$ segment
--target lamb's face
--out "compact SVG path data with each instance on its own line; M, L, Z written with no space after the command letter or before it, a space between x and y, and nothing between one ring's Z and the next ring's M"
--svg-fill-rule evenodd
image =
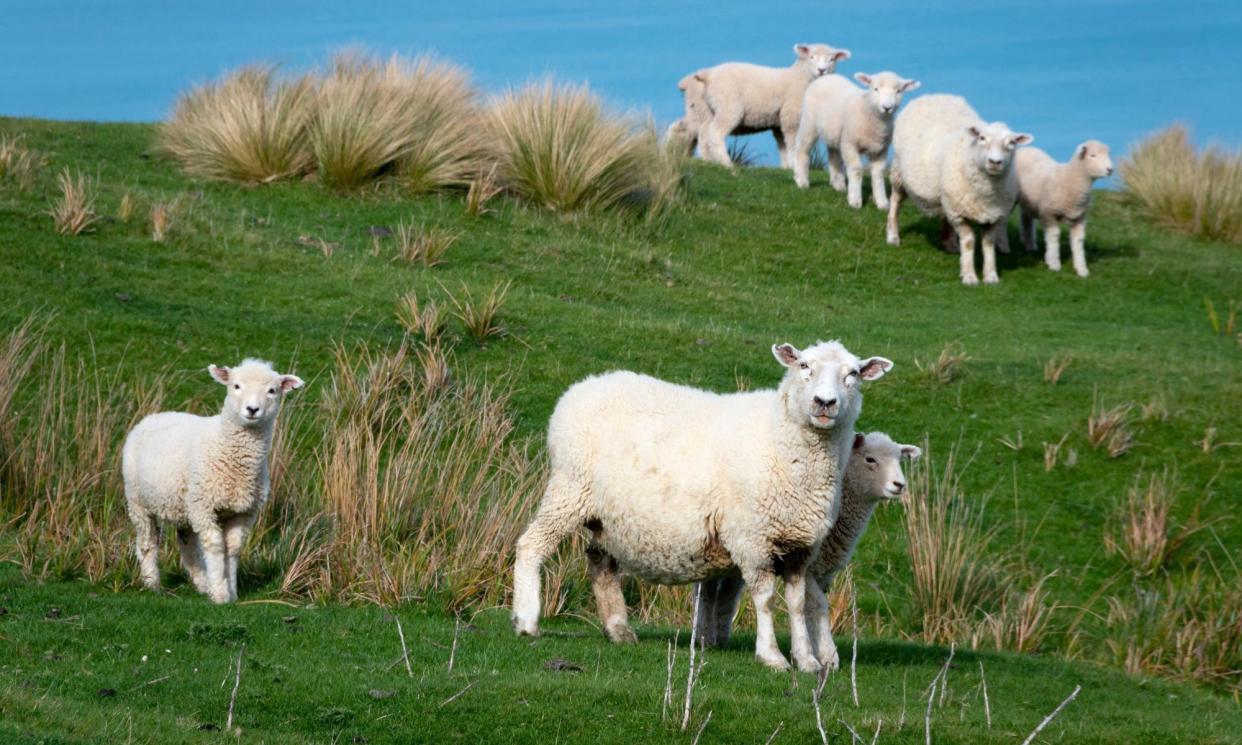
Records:
M1033 142L1033 136L1025 133L1014 133L1004 123L994 122L981 127L975 126L968 127L967 131L971 139L971 155L978 168L991 176L998 176L1007 172L1012 161L1013 153L1017 147Z
M880 379L894 364L881 356L861 359L853 355L837 341L820 343L801 352L789 344L774 345L772 349L775 358L788 369L786 376L791 384L788 402L790 414L796 418L805 417L805 421L813 428L829 430L841 423L851 424L857 417L861 408L861 397L859 387L862 381Z
M1113 169L1113 163L1110 156L1110 148L1105 144L1096 140L1088 140L1077 147L1074 158L1084 162L1088 175L1095 179L1111 176Z
M907 80L887 70L873 75L862 73L856 73L854 77L861 84L867 88L865 99L870 106L883 116L891 117L900 105L905 92L918 88L920 84L917 80Z
M902 467L902 457L916 459L921 456L921 449L916 446L896 443L884 433L874 432L865 435L856 433L848 468L847 478L851 481L851 492L877 500L899 500L904 492L907 483ZM862 489L856 488L859 484L863 485Z
M850 58L849 50L836 48L823 44L794 44L794 50L798 60L808 61L815 72L816 76L822 76L834 72L837 62Z
M211 365L207 368L213 378L227 387L224 409L225 415L248 427L259 427L275 418L279 410L283 394L303 386L303 381L295 375L283 375L273 370L269 364L258 360L247 359L237 366L230 368Z

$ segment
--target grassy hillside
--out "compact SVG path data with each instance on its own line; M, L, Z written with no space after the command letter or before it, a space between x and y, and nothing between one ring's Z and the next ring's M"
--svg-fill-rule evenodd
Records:
M767 347L839 337L856 354L889 356L896 369L869 389L860 428L881 429L908 443L926 439L939 473L954 450L961 493L993 534L987 551L1002 564L994 583L1023 590L1044 583L1042 635L1025 649L1205 680L1238 691L1237 646L1220 651L1219 676L1195 675L1167 661L1177 656L1174 607L1189 606L1212 636L1239 639L1237 547L1242 527L1232 513L1242 491L1242 349L1233 333L1216 332L1205 301L1220 311L1241 300L1242 264L1236 247L1174 237L1140 222L1117 194L1100 194L1087 235L1091 278L1048 272L1033 254L1001 256L1001 285L966 289L957 280L957 259L935 249L939 226L909 210L903 217L904 246L883 245L883 214L848 210L820 173L807 192L773 169L738 173L694 166L688 179L687 203L655 226L618 217L551 216L499 198L483 218L466 216L458 195L406 198L386 187L360 196L335 195L316 183L275 184L256 189L191 180L149 154L152 128L0 119L0 134L21 133L48 161L28 190L0 181L0 332L34 313L46 321L48 338L112 379L140 385L162 374L169 405L203 412L216 408L216 388L202 369L246 356L267 357L310 381L294 411L309 410L326 395L334 347L360 341L391 350L405 334L394 314L397 297L414 290L421 300L484 295L498 283L512 283L500 316L508 334L477 342L451 322L454 373L511 385L517 436L537 440L557 397L575 379L621 367L716 390L773 386L780 376ZM1167 724L1170 739L1205 741L1239 720L1236 705L1187 688L1167 688L1209 713L1164 708L1164 688L1053 661L996 656L997 680L988 669L1011 734L1035 723L1079 680L1097 681L1066 741L1127 741ZM612 671L588 687L598 706L567 703L547 711L568 738L587 736L584 708L594 714L614 704L621 721L604 738L676 737L657 723L665 631L633 651L608 649L581 620L555 627L587 635L545 639L534 656L504 634L500 613L485 616L497 678L507 690L461 701L481 708L490 696L535 707L564 696L561 679L538 668L543 650ZM28 729L89 740L95 725L122 727L121 713L136 703L35 687L66 708L50 713L21 682L33 674L55 676L41 625L6 621L4 706ZM909 591L912 577L900 509L881 509L854 565L865 636L927 637ZM780 697L789 680L752 670L744 641L710 658L706 686L722 697L707 733L760 741L786 718L789 736L806 730L807 702ZM1157 475L1173 494L1168 538L1199 526L1150 572L1138 572L1105 538L1121 541L1128 491ZM231 611L129 593L90 598L71 584L31 590L6 573L14 607L77 598L118 610L100 622L186 626L201 615L223 623ZM944 651L872 641L860 650L860 684L890 706L904 671L909 673L911 707L935 672ZM56 172L73 167L99 180L95 230L72 238L55 233L48 213ZM413 221L460 233L441 265L430 268L395 259L394 239L382 233ZM327 649L341 630L379 623L380 611L325 608ZM1121 406L1130 435L1091 444L1089 418ZM252 572L242 595L275 598L285 566L277 551L270 572ZM586 578L570 573L560 599L568 614L591 614ZM383 661L333 662L306 676L338 680L339 664L372 670L391 661L392 639L368 648ZM685 622L684 592L661 594L646 617ZM167 241L154 243L148 216L151 204L176 202ZM141 691L153 709L202 704L198 695ZM413 622L441 641L452 623L433 613ZM361 723L386 702L340 703ZM10 494L5 519L16 527L30 508ZM329 725L301 724L287 735L330 738ZM148 736L180 727L177 714L164 710ZM212 650L214 692L232 651ZM318 703L291 697L288 709L304 720ZM63 625L77 645L98 633L85 626ZM255 624L272 623L267 607L242 610ZM128 221L115 217L124 196L138 206ZM491 706L461 720L492 726ZM976 702L961 741L979 734ZM440 676L427 701L459 682ZM1044 366L1069 359L1054 385ZM534 722L514 708L497 721ZM132 659L109 664L136 677ZM966 355L959 364L936 364L943 356ZM284 655L276 637L253 632Z

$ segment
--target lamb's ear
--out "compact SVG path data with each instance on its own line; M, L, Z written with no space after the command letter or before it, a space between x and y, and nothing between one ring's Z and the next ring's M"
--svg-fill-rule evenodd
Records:
M865 86L870 87L872 81L870 76L862 72L854 73L854 77L856 81Z
M282 392L288 392L288 391L300 388L304 385L304 381L298 376L290 374L285 374L280 377L280 385Z
M227 367L220 367L213 364L210 364L207 369L208 371L215 380L221 384L226 385L230 382L230 369Z
M910 458L912 460L918 459L922 454L921 448L913 445L900 445L901 452L902 456Z
M901 85L899 91L905 92L919 88L921 84L919 80L904 80Z
M973 125L967 128L967 132L973 137L971 138L979 139L982 135L981 130L976 126Z
M700 83L705 85L708 81L707 74L705 71L699 71L694 73L692 77Z
M1015 147L1029 144L1034 141L1033 135L1026 133L1013 133L1008 141Z
M799 43L793 46L793 50L799 59L807 59L810 55L810 47L806 44Z
M886 358L880 357L871 357L861 363L859 371L861 379L869 381L879 379L892 369L894 363Z
M1088 153L1088 147L1086 143L1081 143L1077 148L1075 155L1076 159L1085 159Z
M853 450L860 450L865 443L866 435L860 432L855 434L855 435L852 447Z
M798 364L801 359L799 350L791 344L785 343L772 346L772 352L777 361L784 366L788 367L792 367Z
M839 61L851 58L851 51L844 49L840 49L834 51L831 57L832 61Z

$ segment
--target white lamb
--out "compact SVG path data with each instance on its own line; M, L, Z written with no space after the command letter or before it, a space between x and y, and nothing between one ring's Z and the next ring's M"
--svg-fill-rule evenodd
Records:
M671 124L666 133L666 139L670 144L675 142L684 147L686 155L692 155L697 147L701 130L712 116L704 95L705 79L701 71L684 76L678 83L678 89L682 92L684 109L683 117Z
M901 463L903 457L918 459L922 451L918 446L898 444L884 433L874 432L868 434L856 433L845 476L840 515L828 533L809 569L809 574L824 592L830 589L833 579L848 563L875 509L881 502L901 499L906 483ZM703 583L700 595L699 614L699 635L707 645L722 646L729 640L731 624L739 602L743 585L740 575L734 573L716 581ZM806 613L817 657L833 670L839 665L839 656L831 632L830 609L823 593L814 598L808 595Z
M237 599L237 561L246 538L269 493L269 460L274 424L284 393L304 385L299 376L275 373L269 363L248 358L235 368L208 366L211 376L229 388L220 415L205 417L179 412L162 412L145 417L128 433L121 456L128 512L136 531L135 547L144 584L153 590L161 587L157 557L161 522L176 528L181 562L197 589L219 604Z
M776 138L782 168L789 167L787 145L794 141L799 123L803 97L807 86L817 77L833 72L838 61L849 58L851 52L822 44L797 44L793 47L797 58L791 67L778 68L738 62L724 63L698 72L705 82L704 96L712 115L699 134L700 149L704 158L732 168L725 141L726 136L771 130Z
M961 96L938 94L920 97L903 109L896 119L893 136L892 193L887 224L887 243L899 245L898 213L907 194L925 214L945 217L956 234L960 255L960 277L965 285L979 284L974 261L975 223L982 233L984 283L999 283L995 258L996 235L1003 229L1017 197L1017 179L1011 167L1014 149L1033 141L1032 135L1013 132L1001 122L985 123Z
M860 89L842 75L828 75L818 78L809 85L804 96L801 119L795 143L793 168L795 182L800 189L809 187L809 155L821 138L827 145L829 174L832 187L838 191L845 190L848 177L848 204L855 209L862 206L862 155L868 156L874 204L882 210L888 207L884 178L888 149L892 138L893 118L905 92L918 88L920 83L887 71L871 75L856 73L854 78L866 88Z
M1089 276L1084 249L1087 212L1091 202L1091 193L1094 180L1110 176L1113 170L1109 147L1095 139L1079 144L1069 162L1059 164L1043 150L1036 148L1023 148L1014 155L1014 165L1019 187L1020 226L1021 238L1028 251L1036 251L1034 221L1038 219L1044 231L1045 243L1045 261L1050 270L1061 270L1060 245L1060 223L1068 223L1073 267L1079 277Z
M881 378L893 365L882 357L859 359L834 340L800 352L789 343L773 347L773 355L788 369L778 389L723 395L669 383L629 372L615 372L577 382L561 397L549 422L548 446L551 470L547 491L534 518L518 542L514 573L514 624L518 634L538 634L541 564L567 535L584 526L590 533L589 558L596 598L608 636L616 643L637 640L628 623L619 570L662 585L698 582L738 569L752 590L758 625L756 655L768 666L784 670L789 665L777 646L769 604L778 574L785 580L794 659L801 671L819 670L803 614L807 593L822 594L806 576L807 563L839 512L842 471L862 402L860 382Z

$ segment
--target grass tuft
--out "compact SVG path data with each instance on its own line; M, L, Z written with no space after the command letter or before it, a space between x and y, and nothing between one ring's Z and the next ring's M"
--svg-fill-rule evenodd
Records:
M0 184L12 183L24 191L31 188L38 173L44 163L44 158L38 153L27 148L23 143L23 135L0 135Z
M971 359L966 353L964 347L960 342L954 341L945 345L936 359L925 362L915 360L916 367L922 371L931 381L941 384L948 384L958 379L964 371L964 364Z
M467 286L463 283L460 298L450 294L449 298L455 308L454 315L462 322L470 336L479 341L490 337L503 335L505 330L498 320L499 314L504 304L511 286L511 282L497 282L483 299L476 299Z
M1054 355L1045 363L1043 376L1044 382L1050 385L1056 385L1073 360L1072 355Z
M172 201L159 201L152 204L150 211L151 235L153 241L157 243L163 243L169 235L175 223L175 216L178 205L177 199Z
M401 220L394 231L394 237L397 243L398 256L409 263L418 263L428 267L432 267L442 263L443 258L451 246L460 238L462 234L435 227L426 227L413 222L408 224Z
M1128 490L1125 503L1103 540L1108 553L1120 555L1137 576L1150 576L1163 569L1170 558L1192 536L1210 525L1199 520L1200 505L1196 505L1190 519L1185 525L1175 526L1171 518L1171 513L1177 494L1177 475L1165 472L1160 474L1151 474L1144 484L1141 472Z
M481 217L494 211L486 206L490 201L502 192L503 188L499 185L496 173L497 169L495 163L485 172L481 172L472 179L469 185L465 201L465 213L472 217Z
M58 178L61 195L59 199L53 202L50 213L53 218L57 232L66 235L78 235L90 229L100 219L95 211L96 186L94 181L80 173L73 179L67 167Z
M411 292L398 299L396 315L398 321L408 333L420 336L425 342L432 343L440 339L446 329L446 320L443 307L432 301L422 303L415 292Z

